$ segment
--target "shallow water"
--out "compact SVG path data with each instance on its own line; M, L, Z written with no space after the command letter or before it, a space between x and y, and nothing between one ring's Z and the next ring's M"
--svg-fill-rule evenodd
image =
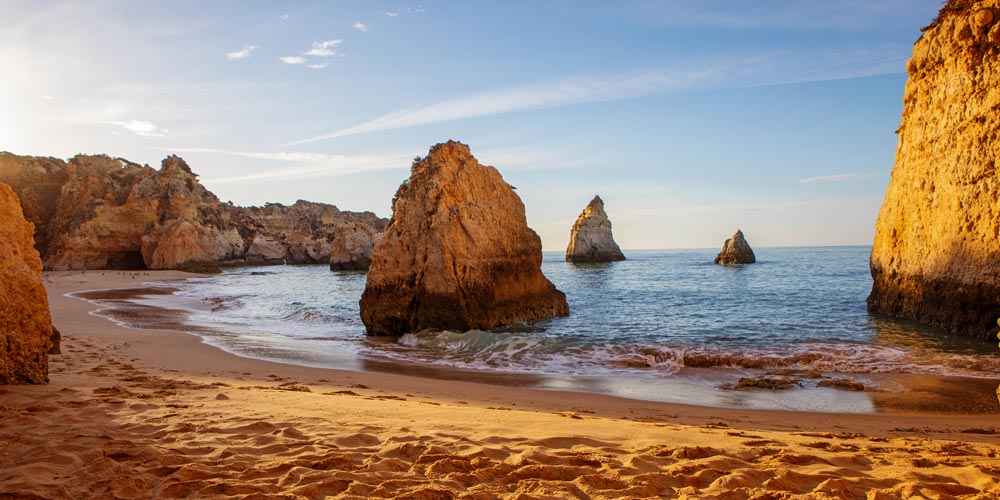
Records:
M837 403L826 409L817 397L831 392L804 378L793 395L748 394L715 389L732 385L741 377L777 370L817 371L834 378L845 377L876 385L877 374L918 374L994 378L1000 373L1000 354L991 343L960 337L908 322L869 316L864 305L871 283L868 267L869 247L832 247L824 248L758 248L758 264L743 266L712 265L715 250L631 251L624 262L584 265L567 264L559 253L546 253L542 270L567 296L572 314L568 317L527 323L495 331L429 332L406 335L395 341L365 337L357 306L367 275L357 272L332 272L323 266L287 266L229 269L223 274L170 284L177 292L141 298L140 303L188 311L187 323L204 327L198 331L211 343L241 355L324 367L366 369L391 364L457 369L469 373L520 374L536 380L531 385L603 392L644 399L697 402L714 405L870 411L870 402L860 395L835 390Z

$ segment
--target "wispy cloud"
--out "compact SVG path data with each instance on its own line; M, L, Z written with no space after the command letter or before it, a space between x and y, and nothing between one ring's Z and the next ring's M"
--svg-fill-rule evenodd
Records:
M254 50L259 47L252 45L244 45L242 49L237 51L229 52L226 55L227 58L231 60L236 60L245 59L249 58Z
M287 165L276 168L270 168L247 174L225 177L207 178L203 181L216 184L260 181L287 178L301 179L330 177L384 170L409 168L413 156L412 152L375 155L335 155L316 153L288 152L256 152L236 151L206 148L172 148L163 150L181 153L197 153L227 155L260 160L283 162Z
M282 63L291 65L306 64L306 58L299 56L284 56L278 58Z
M110 124L119 127L136 135L150 137L162 137L167 130L161 129L153 123L147 121L133 120L128 121L117 121L107 122Z
M857 206L861 204L877 204L881 202L881 197L857 197L855 198L837 198L810 200L803 201L747 203L737 204L692 204L676 205L629 210L620 210L615 212L615 219L643 219L651 217L684 217L704 214L727 213L746 215L755 212L780 212L822 207L847 206Z
M359 21L353 24L353 27L358 30L363 32L367 32L369 31L369 27L365 24Z
M311 69L322 69L328 67L330 63L328 62L324 62L320 63L310 64L306 66Z
M553 82L498 89L448 99L423 106L401 109L358 124L341 128L325 134L291 142L283 146L289 146L348 136L507 113L567 106L576 104L619 100L652 95L724 88L738 88L841 79L899 72L903 65L905 52L897 48L878 50L863 48L856 50L841 50L818 54L772 53L708 63L685 68L663 68L648 71L590 77L576 77Z
M386 16L392 17L396 17L400 14L399 13L394 11L390 11L383 14Z
M283 21L289 21L292 17L291 15L286 13L279 16L279 18Z
M312 48L308 51L304 52L304 55L320 57L328 57L336 55L335 47L343 43L343 39L335 39L333 40L327 40L313 43Z
M847 174L838 174L805 178L798 180L801 184L824 183L836 182L848 180L880 177L882 174L870 173L849 173Z

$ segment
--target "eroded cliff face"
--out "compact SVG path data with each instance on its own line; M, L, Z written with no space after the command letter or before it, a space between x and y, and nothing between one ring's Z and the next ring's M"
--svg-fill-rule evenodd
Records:
M612 233L612 226L604 207L604 201L596 195L578 217L571 230L570 239L566 252L566 260L572 262L605 262L625 260L620 248L614 240Z
M54 159L0 153L0 179L9 181L21 195L25 213L36 225L35 240L48 270L92 269L175 269L199 272L217 272L220 264L328 263L335 229L344 223L364 223L381 232L387 222L370 212L345 212L332 205L300 201L291 206L269 204L263 207L237 207L220 201L198 181L198 177L180 157L172 156L164 159L159 170L103 155L78 155L67 163Z
M541 245L539 236L526 225L524 204L495 168L479 165L466 145L452 141L432 147L427 157L414 164L408 181L399 188L393 203L393 217L383 237L375 247L364 293L360 302L362 319L369 335L398 335L430 328L454 330L487 329L528 320L567 315L568 307L564 294L556 289L541 273Z
M986 338L993 336L1000 306L1000 152L1000 0L951 0L945 5L939 16L916 43L907 66L908 75L895 166L877 222L871 261L873 288L868 300L869 311L912 319L960 333Z
M384 234L376 231L371 225L359 222L350 222L338 226L334 232L334 239L331 245L330 254L330 267L332 271L355 270L368 270L371 264L371 258L375 245Z
M51 337L53 332L46 292L41 282L42 264L33 245L33 226L23 216L18 197L8 185L0 183L0 384L43 383L48 382L48 353L52 345Z

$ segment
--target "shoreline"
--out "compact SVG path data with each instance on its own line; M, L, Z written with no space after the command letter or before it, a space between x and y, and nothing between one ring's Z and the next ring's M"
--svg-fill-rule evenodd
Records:
M140 280L135 286L73 291L69 296L95 304L91 315L102 317L126 329L160 330L196 336L205 345L239 358L308 368L359 373L372 372L448 381L462 381L497 386L611 396L633 401L682 404L719 409L793 411L825 413L880 414L998 414L1000 406L994 394L1000 379L954 375L881 373L834 373L825 378L827 382L864 383L864 391L823 387L802 386L778 390L761 389L739 390L727 389L739 380L757 377L802 380L819 377L804 370L751 369L732 367L684 367L672 374L647 373L604 375L555 374L540 372L481 370L360 355L345 354L335 359L309 357L308 346L273 345L255 353L241 352L239 347L229 346L220 337L262 334L247 327L229 327L190 321L191 307L160 301L179 289L168 285L174 278L163 280ZM152 278L160 275L144 271L132 274ZM199 275L183 275L180 279Z
M55 324L63 332L63 354L51 357L50 385L0 387L0 493L51 498L105 497L322 498L496 498L500 497L605 498L699 495L744 498L769 492L816 496L885 498L1000 493L1000 468L995 463L1000 434L995 415L847 414L715 408L624 399L611 396L422 378L398 374L313 368L238 357L202 342L197 336L168 331L127 329L93 313L94 304L64 294L93 288L133 288L148 280L183 279L185 273L89 271L44 274Z

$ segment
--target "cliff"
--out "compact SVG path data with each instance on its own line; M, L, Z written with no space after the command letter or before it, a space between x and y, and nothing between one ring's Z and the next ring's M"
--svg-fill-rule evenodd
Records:
M67 163L57 159L0 153L0 179L9 183L20 196L24 213L35 226L36 245L48 270L89 269L177 269L198 272L217 272L220 264L328 263L335 229L342 224L362 222L381 232L387 222L370 212L345 212L332 205L300 201L289 207L271 203L263 207L238 207L222 202L204 187L183 159L173 156L163 159L160 170L104 155L77 155Z
M383 238L375 245L365 290L360 301L361 316L369 335L395 335L427 329L469 330L486 329L529 320L567 315L569 311L564 294L556 289L541 272L541 243L538 235L527 226L523 203L495 168L479 165L466 145L452 141L432 147L427 157L413 165L410 177L398 190L393 202L393 216Z
M750 246L741 230L737 230L732 237L725 241L720 251L714 259L715 264L729 265L744 264L751 264L756 262L755 254Z
M330 267L332 271L353 270L368 270L371 264L371 258L375 244L382 238L382 233L377 231L371 225L359 222L343 223L334 230L334 237L330 251Z
M871 312L912 319L955 332L985 338L993 336L995 322L1000 313L1000 183L998 176L1000 143L1000 0L951 0L916 43L906 68L908 72L895 166L878 218L871 260L873 287L867 303Z
M48 353L52 346L53 329L45 290L41 282L42 264L33 245L33 225L24 219L18 197L8 185L0 183L0 285L0 370L0 384L29 383L46 383L48 379Z
M612 233L612 226L604 207L604 201L596 195L579 215L571 229L570 240L566 252L566 260L572 262L605 262L625 260L620 248L614 240Z

